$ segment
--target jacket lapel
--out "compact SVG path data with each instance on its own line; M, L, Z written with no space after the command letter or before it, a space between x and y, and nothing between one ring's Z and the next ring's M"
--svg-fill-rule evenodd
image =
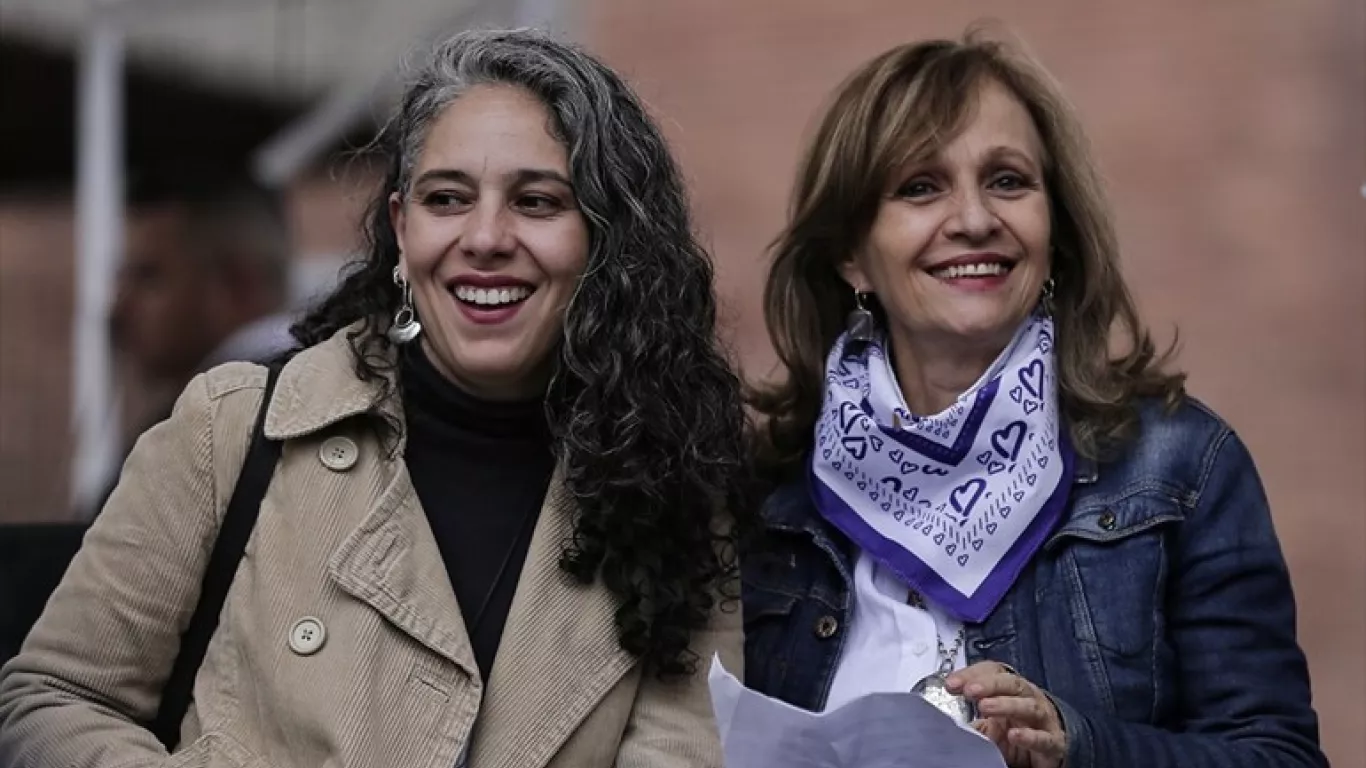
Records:
M464 670L471 679L479 679L463 618L441 555L402 458L404 443L401 434L395 457L380 462L378 471L390 474L382 480L383 490L360 524L334 552L328 564L329 576L345 591L373 608L399 629ZM285 366L266 415L265 432L270 439L287 440L313 434L361 414L375 413L402 425L403 413L399 398L392 393L396 383L391 370L384 372L391 397L381 382L360 380L354 373L355 357L348 338L354 326L295 356Z
M365 521L336 549L329 563L329 575L343 590L372 607L398 628L439 655L457 664L472 679L478 679L477 668L463 618L442 558L403 462L395 461L396 472Z
M572 506L565 497L561 475L557 469L539 517L504 632L474 734L471 765L486 768L545 766L580 724L636 662L634 657L619 647L615 624L616 598L599 582L581 586L558 566L563 543L572 537Z
M572 538L572 501L566 498L559 469L552 478L535 528L473 734L468 764L485 768L535 768L546 765L603 698L636 665L636 659L619 647L615 625L616 598L599 582L581 586L558 567L563 544ZM338 547L329 561L329 575L342 589L373 608L404 633L461 668L472 681L479 677L463 618L440 553L402 459L402 441L395 461L385 461L382 471L394 473L361 524ZM375 382L362 382L353 375L354 358L344 332L298 355L285 366L267 414L265 432L272 439L291 439L318 432L352 416L378 411L402 424L402 406Z
M283 368L267 412L264 430L267 437L273 440L288 440L315 433L352 417L377 411L402 423L402 410L397 397L385 397L385 387L393 388L397 384L391 369L383 372L384 382L360 380L355 373L355 356L348 337L355 327L339 331L326 341L297 353Z

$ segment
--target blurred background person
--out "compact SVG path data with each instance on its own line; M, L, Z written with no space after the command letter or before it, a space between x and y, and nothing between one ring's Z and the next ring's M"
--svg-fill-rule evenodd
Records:
M178 174L176 179L152 179L137 187L129 206L126 249L119 273L110 325L115 350L127 359L136 375L149 383L164 383L179 391L196 373L229 361L263 362L291 348L289 303L291 247L289 231L277 194L245 178L222 178L221 173L197 172Z
M293 348L290 284L291 244L289 229L278 194L242 176L209 169L181 169L172 174L151 175L136 183L128 206L125 251L118 273L110 321L110 340L133 390L141 393L123 454L144 430L168 417L174 400L194 375L228 361L265 363ZM120 460L91 513L96 515L114 486L122 465Z

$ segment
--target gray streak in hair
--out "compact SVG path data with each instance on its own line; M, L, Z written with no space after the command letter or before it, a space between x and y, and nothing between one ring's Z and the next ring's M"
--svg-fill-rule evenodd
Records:
M584 214L598 227L606 226L605 212L594 204L606 198L606 186L597 160L603 153L598 145L604 126L617 121L614 86L610 73L580 48L560 43L537 31L521 29L461 32L439 44L411 79L396 127L402 157L398 191L406 195L429 129L446 107L470 88L482 85L503 85L521 88L538 98L553 116L552 134L568 146L573 178ZM626 150L638 142L627 142Z

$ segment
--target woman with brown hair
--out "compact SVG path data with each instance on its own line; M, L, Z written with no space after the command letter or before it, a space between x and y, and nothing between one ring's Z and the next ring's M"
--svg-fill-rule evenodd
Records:
M803 162L788 225L778 239L765 294L766 319L784 375L756 394L758 457L776 487L763 507L767 532L744 558L747 685L807 710L831 709L867 693L915 690L995 742L1011 767L1323 766L1304 656L1296 642L1292 590L1261 483L1245 446L1213 412L1189 397L1144 329L1121 275L1115 229L1081 131L1056 86L1040 68L1005 47L970 35L965 42L935 41L897 47L866 64L841 86Z

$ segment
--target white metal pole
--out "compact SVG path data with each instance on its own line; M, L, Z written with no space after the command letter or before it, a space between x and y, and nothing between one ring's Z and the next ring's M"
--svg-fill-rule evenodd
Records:
M377 94L389 85L390 79L387 74L383 77L345 83L339 86L306 115L279 132L253 154L251 160L256 181L270 187L282 187L291 182L334 141L354 124L363 118L372 107Z
M73 383L71 408L74 446L70 477L72 506L81 516L89 516L118 459L120 446L118 404L114 391L107 319L122 248L123 156L123 33L113 13L98 8L85 36L78 75L78 102L75 295L73 339Z

